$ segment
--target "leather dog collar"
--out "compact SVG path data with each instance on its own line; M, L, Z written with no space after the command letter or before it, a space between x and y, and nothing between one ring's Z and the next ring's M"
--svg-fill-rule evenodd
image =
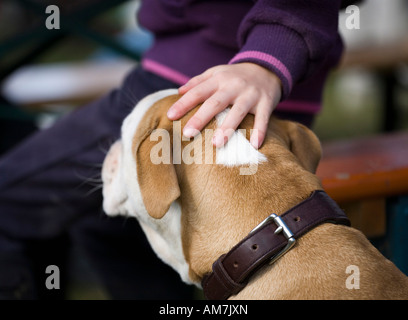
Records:
M248 236L241 241L228 252L215 261L212 267L212 272L204 276L202 280L202 286L206 299L217 300L226 299L242 290L245 286L253 273L268 262L273 263L293 247L297 239L320 224L328 222L350 226L350 222L345 214L334 201L323 190L317 190L312 193L310 197L298 204L279 216L272 214L251 231Z

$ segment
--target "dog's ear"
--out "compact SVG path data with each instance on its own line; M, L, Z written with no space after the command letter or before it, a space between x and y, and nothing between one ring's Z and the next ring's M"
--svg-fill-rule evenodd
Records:
M316 135L310 129L303 125L299 123L293 122L288 122L288 126L287 126L289 138L289 148L293 154L297 157L302 166L310 172L315 173L321 157L322 151L320 142Z
M172 132L171 122L165 117L159 118L154 115L160 114L160 110L144 118L139 126L133 141L133 150L135 157L137 168L137 177L144 204L150 216L154 218L159 219L163 217L169 209L171 203L177 199L180 195L180 191L175 168L173 164L171 150L171 144L172 138L167 141L160 141L164 144L168 143L168 145L161 149L162 155L162 159L169 159L169 161L165 161L158 163L152 157L152 149L159 143L157 139L151 139L153 132L160 132L167 133L169 137ZM171 154L163 154L169 152Z

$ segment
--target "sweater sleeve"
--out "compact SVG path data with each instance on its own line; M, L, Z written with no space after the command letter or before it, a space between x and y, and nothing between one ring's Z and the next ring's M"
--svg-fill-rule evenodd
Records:
M242 21L238 33L238 39L240 50L229 63L251 62L256 63L272 71L280 78L283 88L282 100L286 98L291 91L294 84L311 76L324 62L333 47L342 48L338 46L339 37L338 30L338 18L341 0L258 0Z

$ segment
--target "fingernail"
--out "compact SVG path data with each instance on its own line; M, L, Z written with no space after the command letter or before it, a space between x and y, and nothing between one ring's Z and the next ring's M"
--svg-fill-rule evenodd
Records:
M256 149L259 149L260 143L258 138L258 134L253 134L250 139L250 142L252 146Z
M183 131L183 135L188 138L190 138L196 136L200 131L192 127L187 126L185 127L184 127Z
M185 91L186 90L188 86L188 82L178 88L179 93Z
M168 118L173 119L171 118L175 118L177 114L175 110L171 108L170 108L167 113Z
M212 140L213 145L215 145L217 147L222 147L225 143L227 138L221 130L217 129L214 134Z

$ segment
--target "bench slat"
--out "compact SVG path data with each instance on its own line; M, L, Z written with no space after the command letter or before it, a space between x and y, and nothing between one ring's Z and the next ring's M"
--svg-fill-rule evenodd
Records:
M398 133L388 134L350 140L325 143L323 145L323 156L320 164L317 170L317 174L321 179L326 192L339 202L347 202L369 198L378 197L386 197L401 194L408 194L408 132L400 132Z

